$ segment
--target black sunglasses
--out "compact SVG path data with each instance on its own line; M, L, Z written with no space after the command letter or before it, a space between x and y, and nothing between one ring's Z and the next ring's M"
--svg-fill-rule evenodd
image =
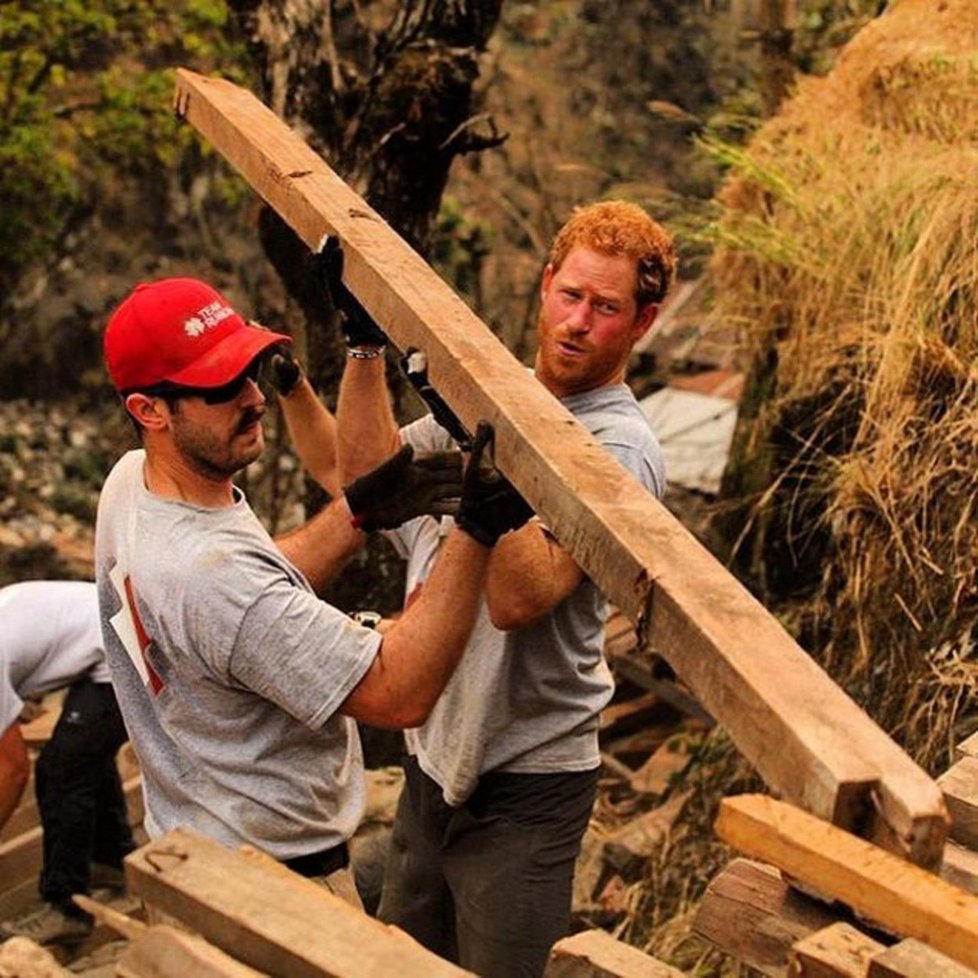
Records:
M265 357L259 356L239 375L225 384L218 387L202 388L183 386L166 382L146 388L141 389L140 393L150 396L156 396L164 398L199 397L209 406L226 403L239 396L248 380L259 383Z

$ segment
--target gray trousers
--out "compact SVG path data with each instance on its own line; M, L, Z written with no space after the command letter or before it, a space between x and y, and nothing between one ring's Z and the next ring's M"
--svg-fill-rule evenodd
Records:
M454 809L444 802L440 788L409 756L405 763L405 783L396 815L378 915L382 921L399 926L432 951L485 978L540 978L553 942L568 934L574 865L595 797L598 771L525 775L494 772L484 777L466 805Z

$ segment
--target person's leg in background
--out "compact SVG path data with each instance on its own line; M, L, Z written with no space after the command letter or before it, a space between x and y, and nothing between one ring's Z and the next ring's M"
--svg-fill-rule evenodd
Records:
M413 757L404 760L405 781L397 808L384 876L381 898L377 914L378 919L401 928L429 950L449 960L457 959L452 899L444 877L441 862L441 848L446 824L453 810L444 803L441 788L421 771Z

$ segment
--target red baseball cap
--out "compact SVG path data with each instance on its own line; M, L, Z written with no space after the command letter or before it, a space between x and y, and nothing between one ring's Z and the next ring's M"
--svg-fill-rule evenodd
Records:
M104 354L109 374L116 389L123 392L152 387L164 382L187 387L206 388L222 386L241 374L256 356L273 345L292 342L290 337L246 322L217 291L202 281L190 278L170 278L137 285L110 316L104 335Z

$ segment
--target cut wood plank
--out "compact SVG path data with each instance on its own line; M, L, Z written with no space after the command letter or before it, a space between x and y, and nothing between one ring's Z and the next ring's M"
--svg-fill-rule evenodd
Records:
M695 734L678 734L671 737L657 749L634 775L631 780L631 786L637 793L655 796L664 794L674 780L688 768L692 761L696 749L702 741L702 737Z
M261 978L267 974L249 967L214 946L199 936L187 933L165 924L151 926L133 941L116 963L116 974L121 978L212 978Z
M978 895L978 853L965 847L949 842L945 846L943 862L940 871L941 877L953 884L973 894Z
M653 693L644 693L633 699L611 703L602 710L599 717L599 735L603 740L639 729L652 723L662 712L660 701Z
M557 942L551 951L543 978L683 978L683 972L615 939L605 931L591 930L582 932Z
M33 767L31 774L18 806L0 830L0 843L8 841L28 830L36 827L41 823L37 803L34 782Z
M796 941L832 923L836 918L829 908L791 888L774 867L738 857L711 881L696 911L692 926L695 933L716 945L719 949L770 978L783 978L787 972L789 954Z
M643 874L646 862L662 845L682 811L692 792L687 791L676 795L663 804L634 818L608 837L604 845L605 860L618 871L625 880L633 881Z
M794 978L865 978L869 962L874 955L885 949L884 945L864 934L859 930L846 922L836 922L796 942L789 957L789 977Z
M978 972L964 966L922 943L912 938L903 941L878 953L869 963L867 978L978 978Z
M62 967L50 951L23 937L13 937L0 944L0 978L73 978L72 972Z
M252 94L230 82L178 69L174 108L230 162L309 247L319 250L328 234L338 234L345 248L344 282L400 348L417 347L426 354L432 384L472 431L481 417L494 424L496 435L495 460L602 591L635 625L642 645L660 651L775 791L844 826L865 826L870 837L926 865L938 864L946 832L946 812L937 787L832 681L798 646L774 617L539 384L433 270L291 130Z
M0 878L4 891L12 890L29 881L35 886L41 867L43 847L43 828L38 825L0 844ZM141 823L143 816L143 804L141 780L138 776L126 782L123 787L130 824L137 825Z
M855 912L902 936L918 938L971 968L978 964L978 898L872 844L788 804L763 795L748 795L722 800L715 829L722 839L746 854L767 861L807 885L851 907Z
M457 978L471 974L435 956L398 929L386 926L309 881L290 873L271 871L262 860L231 850L187 830L177 828L126 857L126 873L130 889L149 905L188 926L212 943L253 968L294 978L380 978L391 975L421 978Z
M956 761L966 757L978 757L978 731L977 731L957 745L954 752Z
M973 849L978 849L978 757L964 756L938 778L938 784L941 788L951 817L950 835L952 839Z

